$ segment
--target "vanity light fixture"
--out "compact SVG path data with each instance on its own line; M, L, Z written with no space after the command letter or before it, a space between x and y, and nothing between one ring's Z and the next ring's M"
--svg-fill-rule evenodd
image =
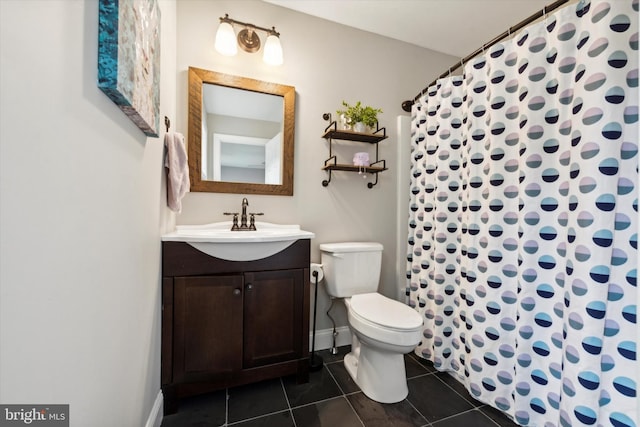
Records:
M264 45L263 54L263 61L270 65L281 65L283 62L283 53L279 38L280 33L276 32L275 27L269 29L230 19L227 13L225 16L220 18L220 25L216 33L215 48L221 54L227 56L233 56L237 54L237 46L247 52L252 53L257 52L261 46L261 41L257 33L258 30L267 33L267 37ZM235 35L233 25L244 27Z

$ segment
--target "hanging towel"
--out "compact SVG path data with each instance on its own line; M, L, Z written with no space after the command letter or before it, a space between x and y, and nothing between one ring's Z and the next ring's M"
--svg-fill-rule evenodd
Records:
M165 133L165 143L166 151L165 166L167 169L167 204L172 211L179 213L181 212L181 200L185 193L189 191L190 185L188 164L183 135L179 133Z

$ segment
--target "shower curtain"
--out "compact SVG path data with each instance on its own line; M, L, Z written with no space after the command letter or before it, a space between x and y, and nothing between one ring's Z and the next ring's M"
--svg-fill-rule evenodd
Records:
M406 300L424 316L423 338L415 353L433 362L437 369L451 372L479 400L500 409L523 426L636 426L638 368L636 358L638 331L636 323L637 288L638 180L638 0L590 1L569 5L483 53L465 66L463 75L440 79L412 108L412 167Z

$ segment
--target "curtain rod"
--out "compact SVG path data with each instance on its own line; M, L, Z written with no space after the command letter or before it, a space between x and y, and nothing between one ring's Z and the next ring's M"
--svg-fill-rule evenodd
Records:
M450 67L433 81L411 100L403 101L402 106L403 110L409 112L413 103L419 99L419 97L426 93L429 87L437 83L437 80L446 77L465 63L481 53L486 49L494 45L500 41L518 31L527 25L546 15L550 12L573 0L556 0L556 1L547 6L513 26L490 41L486 43Z

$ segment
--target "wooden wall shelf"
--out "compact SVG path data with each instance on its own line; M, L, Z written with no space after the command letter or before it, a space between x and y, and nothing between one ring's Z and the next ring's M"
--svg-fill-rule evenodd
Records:
M330 123L321 137L329 141L329 158L325 160L324 166L321 168L329 173L328 179L321 182L324 187L328 186L331 180L332 171L337 171L356 172L375 175L375 181L366 183L368 188L373 188L378 182L378 173L385 171L387 169L385 160L378 160L378 143L387 138L386 132L386 128L377 128L374 133L362 133L349 130L338 130L336 121L331 120L331 113L325 113L322 117ZM334 140L352 141L371 144L375 145L375 160L368 167L357 166L350 164L343 164L337 163L337 158L333 153L332 145Z

